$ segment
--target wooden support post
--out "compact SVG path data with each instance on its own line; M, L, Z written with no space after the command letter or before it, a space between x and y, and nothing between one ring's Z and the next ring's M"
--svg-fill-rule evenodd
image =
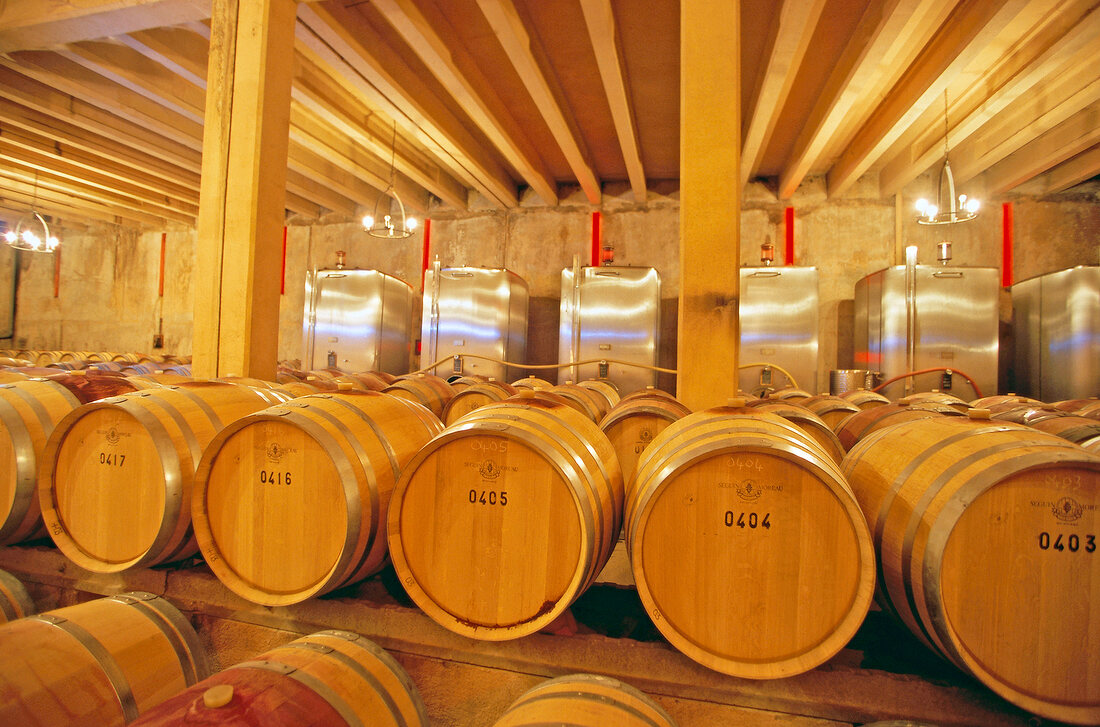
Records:
M680 292L677 355L677 396L693 410L722 404L736 394L739 335L740 187L740 2L716 3L706 0L681 0L680 257Z
M210 378L232 374L274 380L277 360L281 234L285 213L285 189L296 0L213 0L212 20L197 241L193 361L193 375Z

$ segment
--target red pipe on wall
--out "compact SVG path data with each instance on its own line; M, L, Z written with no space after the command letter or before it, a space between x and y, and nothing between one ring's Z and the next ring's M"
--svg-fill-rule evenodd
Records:
M287 227L284 224L282 242L282 258L281 281L281 295L285 295L286 269L287 234Z
M158 297L163 298L164 294L165 260L166 258L166 240L167 234L166 232L161 235L161 239L158 281Z
M1013 247L1014 241L1013 202L1007 202L1002 205L1003 244L1002 249L1002 286L1006 288L1011 287L1013 283Z
M785 222L785 248L784 265L794 265L794 224L795 220L793 207L786 207L784 216Z
M590 265L597 268L601 263L602 219L600 211L594 211L592 215L591 242L591 258Z
M430 252L430 241L431 221L430 218L424 220L424 233L423 242L422 265L421 292L424 292L424 287L426 272L429 266Z

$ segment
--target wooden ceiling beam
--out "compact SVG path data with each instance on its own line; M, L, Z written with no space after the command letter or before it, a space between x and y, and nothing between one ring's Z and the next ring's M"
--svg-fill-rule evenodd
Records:
M123 44L195 85L205 87L209 52L209 39L184 27L164 27L115 36L116 41Z
M353 176L375 191L370 197L371 201L388 186L389 180L389 167L375 156L368 153L351 137L328 125L298 102L292 101L290 134L292 142L302 146L321 156L337 168ZM413 210L422 215L427 213L429 204L429 192L413 182L403 174L397 174L394 183L395 189L408 209Z
M460 106L536 193L550 206L558 202L557 186L542 160L515 120L502 113L494 113L493 109L507 109L506 105L496 97L490 83L480 75L473 63L463 63L464 73L454 56L466 52L458 47L449 47L444 36L437 32L412 0L375 0L374 5L438 79ZM455 34L448 28L443 31L449 38ZM477 74L477 79L470 79L469 73Z
M82 97L60 91L51 85L53 75L0 56L0 83L10 99L40 115L53 119L52 124L74 144L84 144L90 141L89 133L108 140L101 150L105 154L117 154L120 146L132 150L128 157L135 166L138 159L146 159L146 165L139 167L154 175L167 163L193 173L196 184L201 166L201 151L162 136L142 125L129 121L86 101ZM84 135L68 135L68 125L84 130ZM178 180L181 184L188 185L191 178L185 175Z
M193 226L193 219L180 215L163 215L136 209L130 205L121 204L105 195L97 195L40 176L35 184L34 174L27 174L6 164L0 168L0 196L19 199L27 204L45 209L59 208L74 216L90 218L121 224L118 220L128 220L141 225L156 227L165 227L170 219Z
M44 152L6 135L0 137L0 159L25 166L40 173L64 179L81 186L115 194L169 211L182 212L193 217L197 212L197 193L190 197L176 198L152 194L148 189L133 184L123 175L103 173L95 165L90 165L85 161L68 159L55 152Z
M328 185L328 180L304 163L296 159L287 166L287 188L305 199L315 203L330 211L350 217L356 216L357 211L356 202L332 190Z
M740 182L743 187L759 167L804 59L825 4L825 0L783 0L777 15L777 27L758 83L756 97L742 100L743 107L750 108L743 122L743 129Z
M84 165L129 181L154 193L180 199L188 199L197 195L199 187L198 174L129 149L124 143L88 131L4 99L0 99L0 138L16 139L41 151L52 151L70 162Z
M566 160L590 204L600 205L602 191L585 144L563 100L559 98L548 77L549 73L539 61L534 50L537 39L531 36L512 0L477 0L478 5L539 111Z
M56 222L51 222L51 228L58 223L62 229L69 229L70 220L78 220L78 224L89 224L94 225L103 223L128 227L143 227L141 223L133 220L125 219L110 211L84 205L79 208L60 200L40 199L33 205L40 213L51 216ZM20 217L28 211L32 203L32 196L3 188L3 181L0 179L0 205L18 212Z
M949 140L958 147L1015 102L1041 90L1048 80L1079 72L1098 59L1094 49L1100 33L1100 7L1081 2L1072 9L1047 17L1044 22L1031 25L1030 32L992 64L983 59L976 64L975 79L968 79L957 95L952 94L950 118L955 122L948 132ZM913 137L880 171L880 195L891 197L943 157L944 130L942 106L933 105L925 115L919 133L907 135Z
M151 28L199 20L210 17L210 0L79 0L6 0L0 4L0 53L26 50L54 48L63 44Z
M288 188L286 195L286 207L288 211L311 219L318 219L321 215L322 211L320 206L310 201L295 193Z
M0 146L0 158L4 161L3 172L8 178L28 182L39 190L66 194L114 209L125 210L138 215L153 216L185 224L194 224L195 209L188 210L153 202L104 185L95 184L66 173L65 168L55 172L51 167L32 161L28 162L7 153L4 147Z
M180 115L141 94L121 86L109 79L55 53L30 51L11 55L21 72L134 124L144 127L163 137L202 153L202 124Z
M0 197L0 221L10 228L15 226L23 215L27 212L28 208L21 204L15 204ZM51 233L56 229L64 232L73 232L82 233L88 230L90 226L71 217L57 217L55 221L50 222Z
M327 125L353 140L365 150L383 162L381 185L383 189L388 185L391 159L396 170L407 178L398 189L398 193L420 198L424 194L409 188L413 183L434 194L446 203L455 206L466 204L467 189L433 162L427 154L422 154L415 146L399 135L395 140L393 123L360 102L355 95L329 77L307 56L303 54L296 65L292 99L293 123L309 123L295 115L294 108L304 109Z
M518 206L518 189L506 170L474 138L454 115L403 62L398 54L376 33L353 17L352 10L332 5L324 6L299 6L299 31L296 44L304 55L333 69L363 97L396 120L398 124L458 173L491 203L506 207Z
M992 194L1002 194L1086 151L1100 143L1100 101L1096 101L1024 146L1008 157L990 167L985 173L986 186Z
M1054 194L1065 191L1100 174L1100 145L1096 145L1084 152L1058 165L1015 188L1015 192L1039 196Z
M125 45L112 43L82 43L69 46L71 60L104 77L119 84L138 96L161 105L169 111L202 123L204 119L206 98L204 77L192 74L198 85L178 75L168 68ZM356 202L327 187L327 178L313 172L311 165L294 156L289 156L287 162L293 184L288 186L303 198L332 211L351 216L356 213ZM172 53L171 49L162 49L168 53Z
M1095 70L1100 64L1100 46L1093 45L1085 55L1077 57L1071 65L1032 88L1031 92L1018 99L990 122L951 151L952 167L956 180L961 183L968 181L1100 99L1100 81Z
M1027 0L961 0L932 40L859 131L826 176L829 197L841 196L873 165L928 107L942 98L943 91L1027 4Z
M854 34L830 75L795 143L793 150L779 177L778 195L780 199L790 199L802 182L821 161L830 142L842 135L845 126L858 111L866 96L885 80L892 67L883 60L892 56L916 55L912 49L906 52L904 48L915 44L921 19L936 14L936 7L945 4L940 0L893 0L889 2L868 2Z
M610 0L581 0L581 7L596 60L632 191L637 203L645 203L647 199L647 187L644 166L642 162L633 106L629 97L625 65L620 44L619 34Z

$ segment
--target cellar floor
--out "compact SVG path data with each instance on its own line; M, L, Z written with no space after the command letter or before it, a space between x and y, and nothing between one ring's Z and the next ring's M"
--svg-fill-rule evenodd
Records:
M883 613L874 609L849 645L824 665L801 675L777 680L746 680L708 670L676 651L657 633L632 588L610 584L592 586L571 608L569 618L558 619L551 632L505 642L478 641L454 634L435 624L411 603L390 568L360 584L291 607L265 607L245 601L224 587L201 561L111 574L93 574L76 566L48 543L0 547L0 566L24 582L40 612L124 591L145 591L164 596L189 616L217 669L246 660L306 633L335 628L358 632L387 649L405 667L422 694L434 727L488 727L518 695L546 678L586 671L615 677L651 695L683 727L719 725L818 727L850 725L889 720L909 720L918 724L1003 727L1048 724L1016 708L939 659Z

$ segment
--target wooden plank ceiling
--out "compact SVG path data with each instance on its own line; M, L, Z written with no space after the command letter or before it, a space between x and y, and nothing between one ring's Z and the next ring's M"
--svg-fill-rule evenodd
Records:
M406 206L423 216L432 206L513 208L530 193L551 205L567 197L597 205L608 190L644 201L648 189L679 176L679 6L677 0L330 0L300 3L294 53L296 64L291 109L286 210L307 217L362 214L392 179ZM742 0L742 89L742 148L741 183L760 178L782 199L788 199L808 176L824 176L830 197L842 195L867 174L886 199L943 161L945 124L953 170L959 184L982 174L989 194L1060 192L1100 174L1100 9L1094 0ZM152 229L194 224L197 215L210 0L6 0L0 3L0 222L11 225L32 205L68 230L104 223Z

